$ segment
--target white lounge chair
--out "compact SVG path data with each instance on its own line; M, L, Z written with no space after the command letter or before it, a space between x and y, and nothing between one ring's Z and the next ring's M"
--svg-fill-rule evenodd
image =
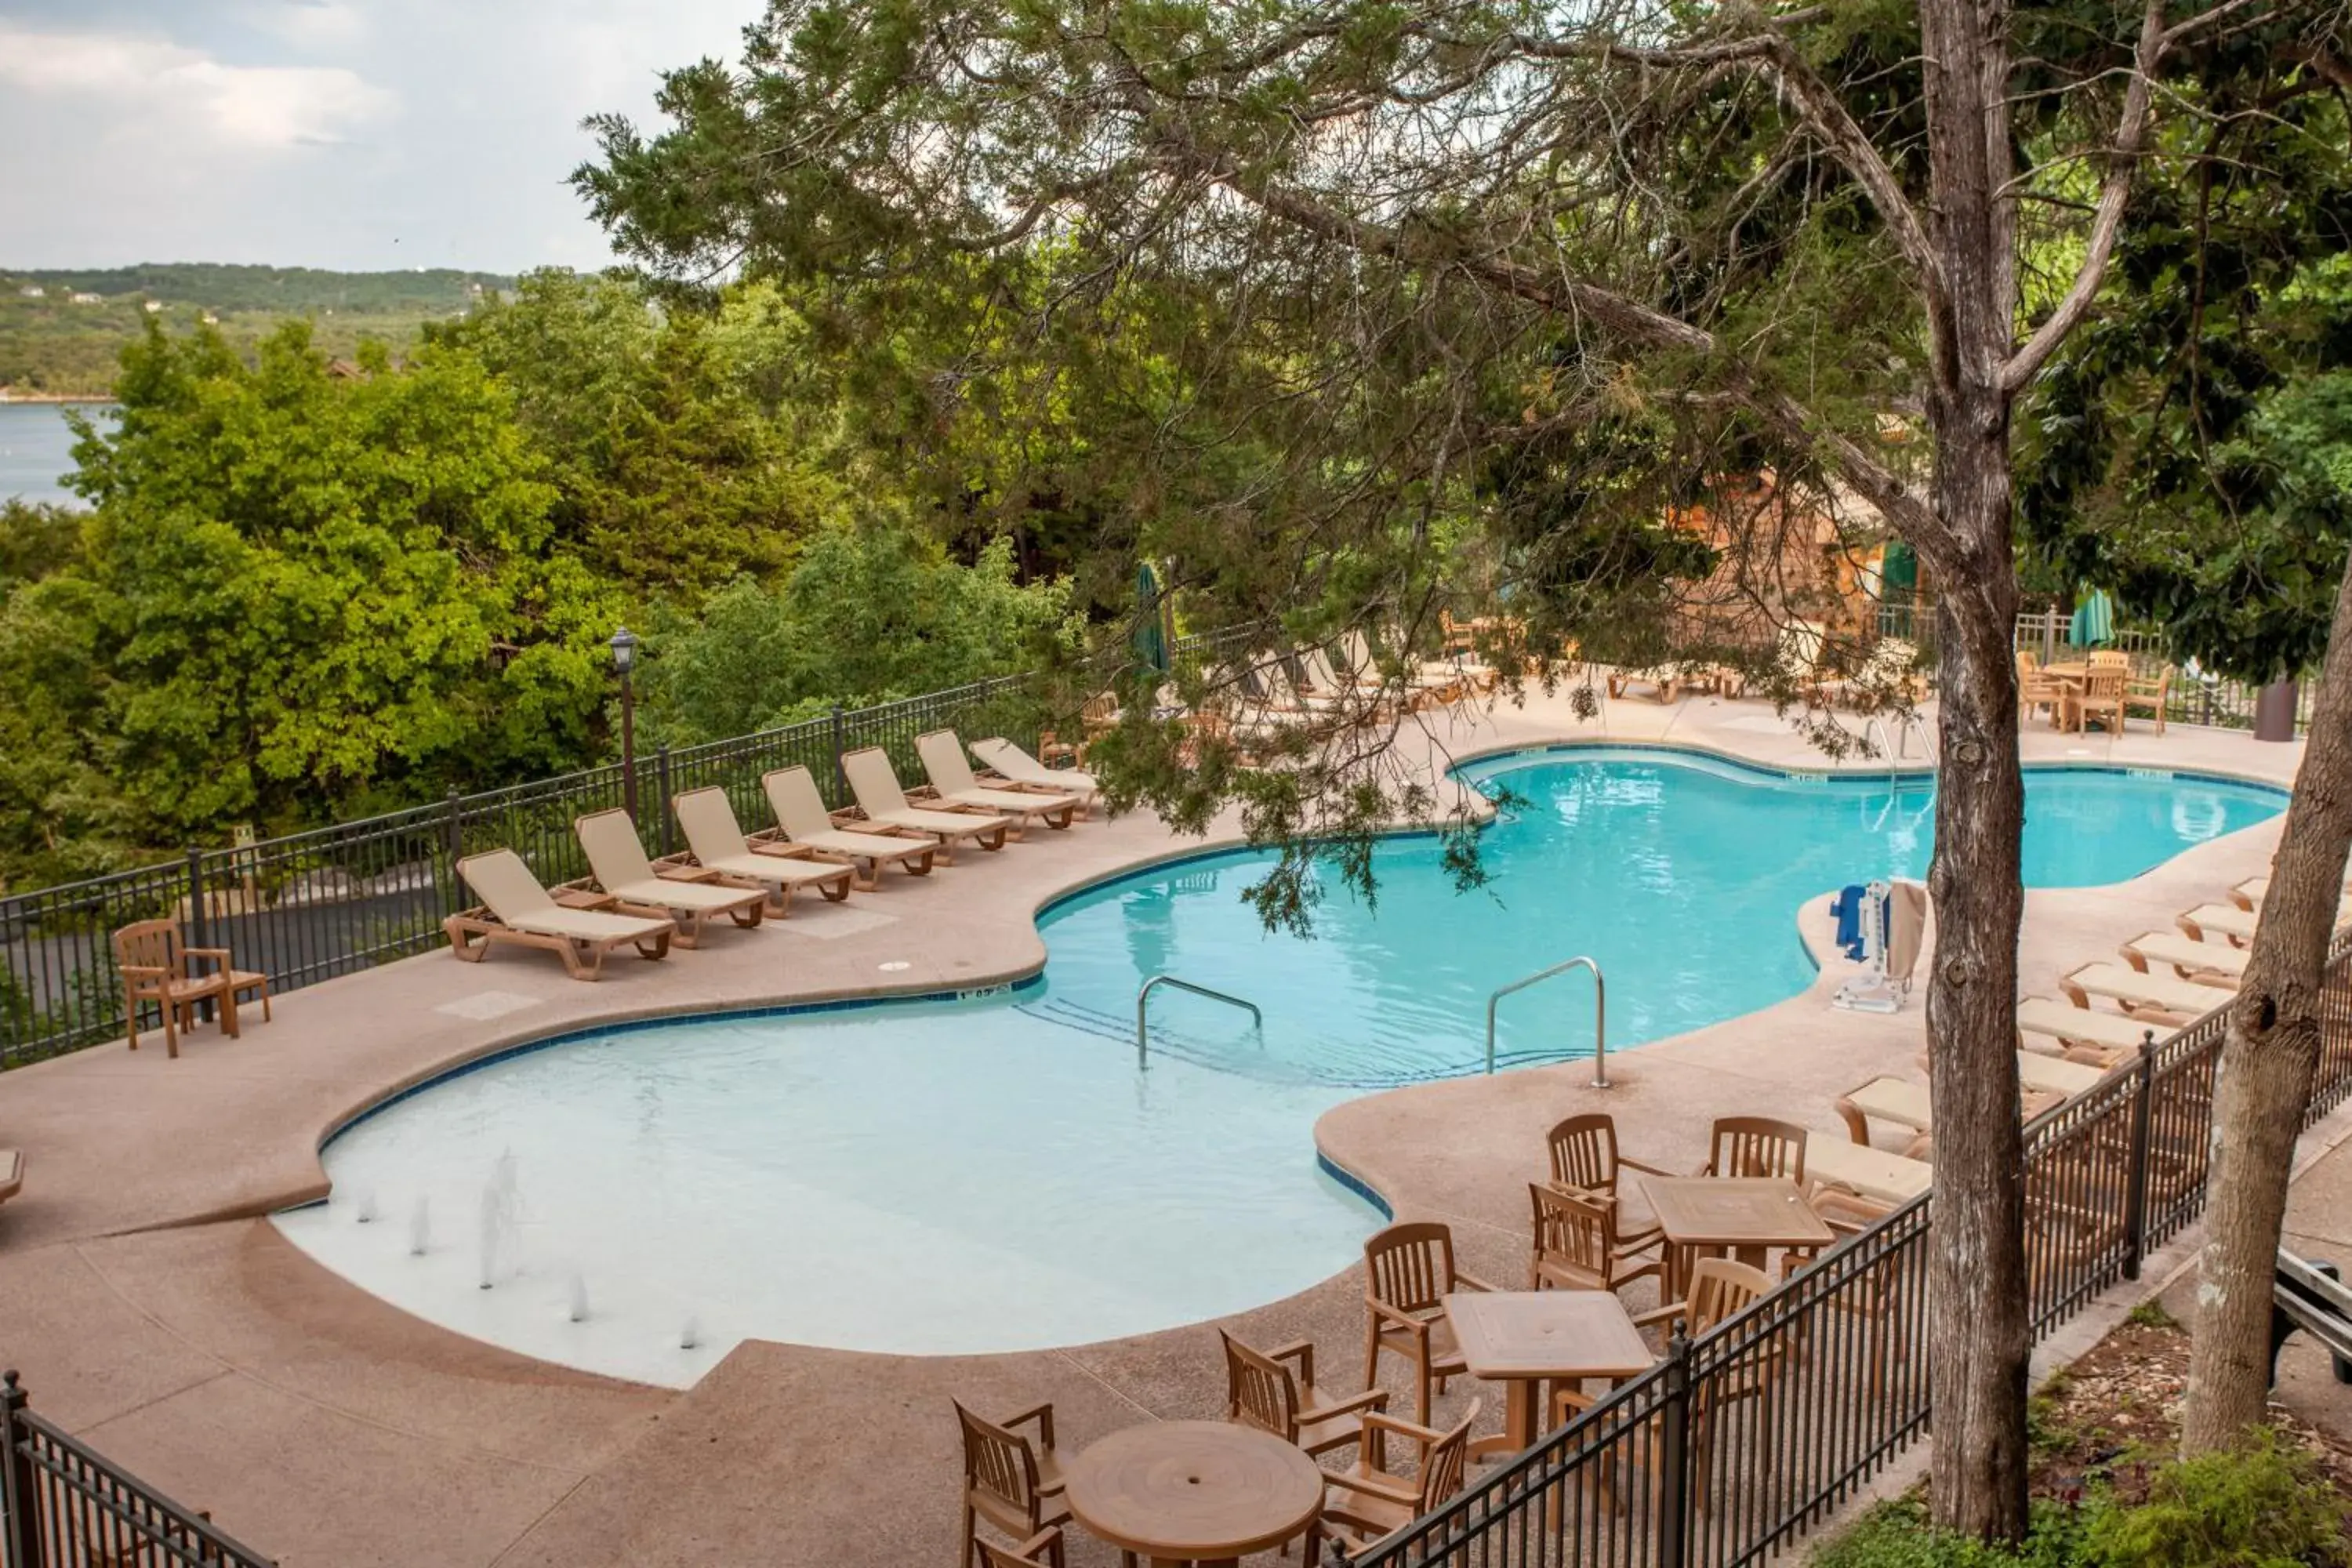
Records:
M727 884L715 872L659 874L648 859L627 812L614 808L577 817L573 825L597 884L623 913L667 916L677 923L677 943L685 948L698 947L708 920L723 915L745 929L760 924L768 900L765 888Z
M5 1202L17 1194L21 1190L26 1162L20 1151L0 1147L0 1202Z
M2208 904L2200 906L2177 917L2177 924L2191 941L2204 942L2217 938L2242 944L2252 941L2258 919L2253 912L2233 904Z
M2251 911L2259 911L2267 895L2271 882L2270 877L2264 876L2248 879L2235 886L2231 892L2231 900L2240 908ZM2339 900L2337 924L2346 923L2347 917L2352 917L2352 893Z
M807 767L795 765L762 774L762 788L780 826L775 831L753 836L750 841L754 852L785 854L801 847L818 857L851 865L858 890L874 890L883 865L895 863L910 875L924 876L931 870L938 846L931 839L845 829L835 825Z
M1053 829L1067 828L1081 805L1076 795L1055 795L983 786L975 776L958 736L951 731L935 731L917 737L918 754L940 801L951 806L998 813L1017 820L1024 827L1041 821Z
M1017 745L1002 737L987 737L969 743L970 749L982 763L1006 781L1008 787L1034 788L1075 795L1080 802L1081 815L1093 805L1101 791L1098 782L1090 774L1075 769L1052 769Z
M1013 825L1008 818L992 813L918 808L908 802L886 752L877 746L845 753L841 760L851 791L866 818L878 828L929 837L937 843L942 863L952 864L954 847L961 844L975 844L986 850L1001 849Z
M2151 1034L2159 1043L2177 1032L2172 1026L2093 1009L2046 997L2029 997L2020 1002L2016 1016L2021 1042L2030 1046L2034 1037L2047 1038L2071 1055L2090 1057L2101 1067L2110 1067L2136 1053Z
M2148 931L2120 946L2121 956L2136 969L2150 970L2157 965L2170 965L2179 977L2235 991L2251 959L2251 950L2219 942L2192 942L2177 932Z
M718 875L763 886L769 889L772 913L788 915L793 891L811 887L833 902L846 900L856 874L854 866L816 859L814 850L782 848L756 852L746 840L724 788L713 785L675 795L671 805L695 862Z
M460 859L456 869L483 904L450 917L443 922L457 958L479 963L493 944L506 943L555 951L574 979L598 980L604 956L614 948L630 944L646 959L666 958L677 931L673 921L560 906L516 852L503 848Z
M2228 994L2215 987L2181 979L2174 974L2147 973L2122 964L2099 963L2086 965L2062 978L2060 987L2078 1007L2088 1008L2094 996L2105 996L2134 1015L2158 1014L2188 1021L2227 1003Z
M1927 1190L1932 1182L1933 1167L1926 1163L1818 1131L1807 1132L1805 1167L1808 1181L1817 1186L1839 1188L1881 1202L1901 1204Z

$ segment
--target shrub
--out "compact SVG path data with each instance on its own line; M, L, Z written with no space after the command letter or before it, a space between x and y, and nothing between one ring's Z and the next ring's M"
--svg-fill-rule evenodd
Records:
M2153 1474L2146 1502L2133 1507L2109 1505L2096 1510L2083 1542L2084 1568L2337 1568L2347 1562L2343 1505L2308 1457L2264 1431L2248 1448L2174 1462Z

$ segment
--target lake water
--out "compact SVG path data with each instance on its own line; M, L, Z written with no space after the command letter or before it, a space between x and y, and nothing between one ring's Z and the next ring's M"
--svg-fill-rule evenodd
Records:
M75 437L66 421L66 405L48 404L0 404L0 501L13 497L26 500L81 504L59 479L74 468L71 449Z

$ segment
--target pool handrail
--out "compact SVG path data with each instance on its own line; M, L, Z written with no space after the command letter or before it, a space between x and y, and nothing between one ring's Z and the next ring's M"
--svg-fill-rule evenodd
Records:
M1136 1000L1136 1038L1139 1070L1148 1068L1147 1035L1147 999L1154 988L1165 984L1196 994L1242 1007L1250 1013L1256 1027L1263 1031L1263 1016L1260 1007L1245 999L1190 982L1170 973L1160 973L1147 978L1139 988Z
M1591 970L1595 983L1595 1072L1591 1087L1600 1089L1611 1088L1606 1074L1605 1020L1605 981L1600 964L1589 955L1580 955L1504 985L1490 994L1486 1007L1485 1072L1490 1076L1495 1070L1497 1004L1504 996L1580 967Z

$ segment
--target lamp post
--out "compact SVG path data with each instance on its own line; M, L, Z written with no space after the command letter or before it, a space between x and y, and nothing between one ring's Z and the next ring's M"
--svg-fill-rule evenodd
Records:
M634 700L632 672L639 639L624 626L610 638L614 667L620 678L625 806L634 824L637 820L638 805L634 745Z

